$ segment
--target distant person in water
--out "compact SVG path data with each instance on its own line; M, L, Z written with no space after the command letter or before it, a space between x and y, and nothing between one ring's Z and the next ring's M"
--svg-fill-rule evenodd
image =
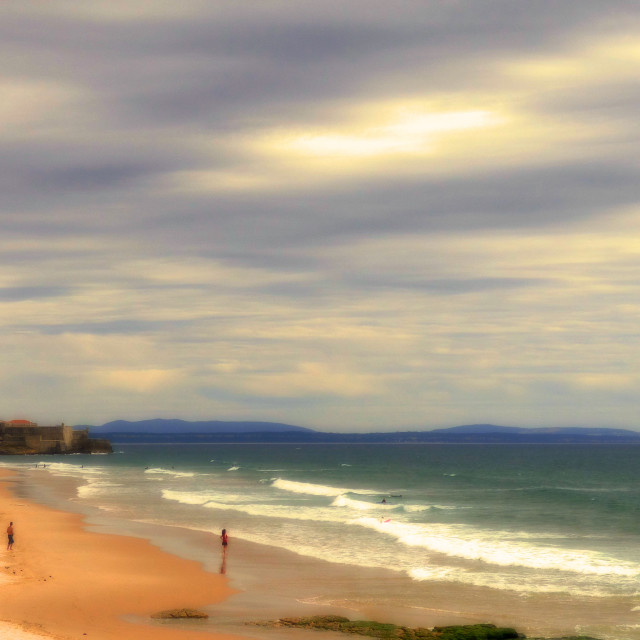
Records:
M14 537L13 539L14 533L13 522L10 522L10 523L7 529L8 541L8 543L7 550L11 550L14 543Z
M227 529L223 529L220 536L222 543L222 547L223 555L224 553L225 555L228 544L228 536L226 530Z

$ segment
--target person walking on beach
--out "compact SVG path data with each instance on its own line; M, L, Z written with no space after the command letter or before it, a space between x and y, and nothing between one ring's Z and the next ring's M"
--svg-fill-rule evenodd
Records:
M228 545L228 536L226 530L227 529L222 529L221 536L220 536L222 543L222 547L223 555L226 554L226 550Z
M10 523L7 529L8 541L8 543L7 550L11 550L14 543L14 537L13 539L14 533L13 522L10 522Z

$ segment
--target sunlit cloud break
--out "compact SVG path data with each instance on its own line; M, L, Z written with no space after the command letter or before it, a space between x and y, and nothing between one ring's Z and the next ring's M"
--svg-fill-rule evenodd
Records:
M448 133L498 126L503 123L504 119L489 111L478 110L434 113L411 112L400 108L397 115L384 123L351 130L339 131L332 130L302 133L292 137L282 145L304 154L319 156L368 156L423 153L428 152Z

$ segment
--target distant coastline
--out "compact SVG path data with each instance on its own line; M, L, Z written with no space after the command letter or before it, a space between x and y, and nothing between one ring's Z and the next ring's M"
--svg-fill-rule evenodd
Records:
M485 424L465 425L442 429L419 431L400 431L361 433L347 433L323 432L287 424L264 422L222 421L205 421L191 422L180 420L160 420L156 419L135 422L119 421L91 427L91 432L115 444L156 443L316 443L320 444L347 443L418 444L422 443L465 444L640 444L640 433L629 430L609 428L522 428Z

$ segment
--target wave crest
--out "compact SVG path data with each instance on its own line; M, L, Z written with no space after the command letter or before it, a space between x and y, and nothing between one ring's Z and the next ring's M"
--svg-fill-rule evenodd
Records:
M332 497L336 497L342 494L379 495L379 492L358 489L354 489L309 483L305 483L277 478L272 483L272 487L285 491L302 494Z

